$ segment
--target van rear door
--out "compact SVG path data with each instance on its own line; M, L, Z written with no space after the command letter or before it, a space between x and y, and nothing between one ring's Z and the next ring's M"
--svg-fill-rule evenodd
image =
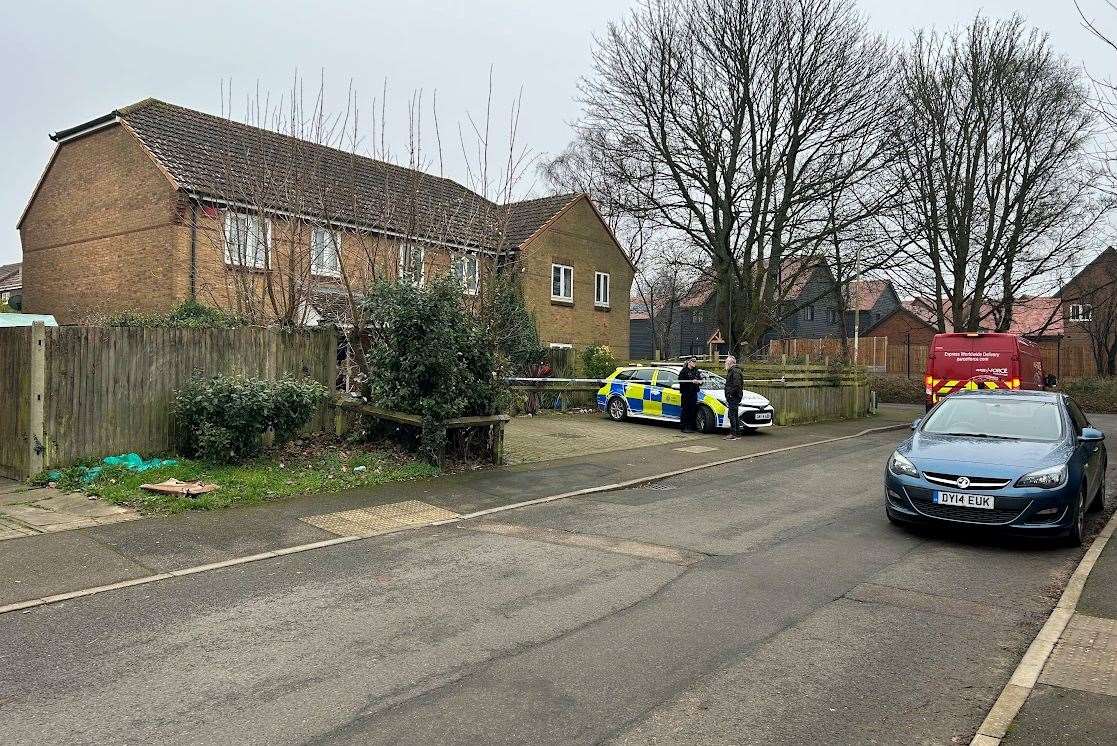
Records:
M932 386L937 399L960 390L1009 388L1014 378L1018 378L1018 361L1016 340L1013 335L1001 334L971 334L958 333L937 335L933 342L934 368Z

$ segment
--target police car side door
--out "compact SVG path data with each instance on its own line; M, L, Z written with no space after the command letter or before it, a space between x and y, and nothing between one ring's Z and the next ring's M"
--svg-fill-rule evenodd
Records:
M661 392L661 415L664 419L679 420L681 416L681 393L677 387L678 375L676 371L662 368L657 371L655 382L657 390Z

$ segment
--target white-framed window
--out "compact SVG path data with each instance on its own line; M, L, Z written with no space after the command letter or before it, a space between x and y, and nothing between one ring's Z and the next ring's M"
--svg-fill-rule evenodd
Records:
M466 294L471 295L477 295L479 288L479 263L477 254L458 253L453 256L451 266L453 275L461 284Z
M572 349L574 345L567 343L555 343L553 342L549 344L549 348L554 349Z
M270 265L271 227L268 219L260 216L226 210L225 217L225 262L229 265L264 269Z
M422 285L425 279L425 250L423 246L412 244L402 244L399 251L399 278L417 285Z
M595 272L595 305L601 307L609 307L610 303L610 274L601 272Z
M829 324L834 324L838 323L839 319L839 311L836 309L827 309L827 320Z
M552 287L551 296L552 300L558 300L562 301L573 302L573 267L559 264L552 264Z
M815 308L813 305L809 305L804 308L806 322L815 320Z
M1088 322L1093 320L1092 308L1092 304L1071 304L1069 312L1069 320L1073 322Z
M341 266L341 232L316 225L311 231L311 266L314 275L335 277L340 276Z

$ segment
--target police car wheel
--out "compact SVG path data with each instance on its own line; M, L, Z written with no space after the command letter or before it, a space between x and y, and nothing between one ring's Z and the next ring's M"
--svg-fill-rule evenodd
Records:
M624 421L627 416L627 405L623 398L616 396L609 399L607 409L608 416L615 421Z
M716 426L716 420L711 409L704 405L700 405L696 414L696 423L698 431L704 433L713 433Z

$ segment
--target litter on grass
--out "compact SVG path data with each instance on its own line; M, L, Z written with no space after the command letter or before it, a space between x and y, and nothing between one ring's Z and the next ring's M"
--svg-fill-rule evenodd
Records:
M101 461L102 465L89 467L80 467L81 471L80 481L84 484L88 484L94 481L101 473L105 466L122 466L128 470L141 472L158 467L176 465L177 461L173 459L161 459L155 458L144 460L136 452L106 457ZM49 481L58 481L62 476L61 471L55 470L48 473Z
M167 494L178 494L189 497L203 494L214 491L220 488L216 484L201 482L185 482L172 478L160 483L139 485L142 489Z

